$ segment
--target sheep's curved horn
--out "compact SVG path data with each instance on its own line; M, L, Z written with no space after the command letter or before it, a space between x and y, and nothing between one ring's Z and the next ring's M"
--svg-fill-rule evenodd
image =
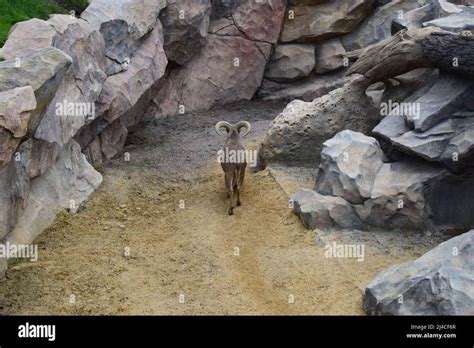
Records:
M216 133L219 135L222 135L222 128L225 128L228 133L231 130L232 126L231 124L225 121L219 121L215 126Z
M251 126L249 122L245 121L241 121L234 125L234 127L240 134L240 129L242 128L246 128L246 131L240 136L244 137L249 134L251 130Z

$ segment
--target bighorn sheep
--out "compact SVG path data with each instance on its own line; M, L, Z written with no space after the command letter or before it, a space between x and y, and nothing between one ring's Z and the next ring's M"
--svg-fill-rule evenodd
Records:
M224 121L216 123L215 129L218 135L223 135L223 128L227 133L227 138L225 144L219 151L219 156L223 156L219 161L225 174L225 184L229 200L228 214L232 216L234 207L233 204L233 197L234 189L237 193L237 206L241 206L240 196L240 192L244 179L247 162L245 148L241 143L241 137L245 137L251 131L251 127L249 123L245 121L241 121L233 125ZM241 135L240 132L242 128L246 129Z

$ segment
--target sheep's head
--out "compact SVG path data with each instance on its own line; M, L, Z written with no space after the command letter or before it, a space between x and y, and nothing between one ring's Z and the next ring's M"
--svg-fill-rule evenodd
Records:
M225 121L220 121L215 125L215 129L218 135L221 135L226 134L229 136L236 135L242 137L244 137L249 134L251 130L251 126L249 122L243 121L237 122L237 123L233 125ZM241 133L242 128L246 128L244 129L246 130ZM225 131L226 133L222 132Z

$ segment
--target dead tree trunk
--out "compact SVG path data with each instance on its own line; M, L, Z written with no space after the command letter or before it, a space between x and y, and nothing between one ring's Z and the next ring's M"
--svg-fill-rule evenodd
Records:
M389 39L368 47L358 52L358 59L348 71L347 75L358 73L363 75L372 82L382 81L402 74L417 68L436 68L468 76L474 77L474 37L470 31L459 34L444 31L434 27L427 28L401 31Z

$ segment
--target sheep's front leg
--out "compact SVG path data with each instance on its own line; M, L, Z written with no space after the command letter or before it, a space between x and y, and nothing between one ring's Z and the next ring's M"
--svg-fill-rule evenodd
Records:
M231 172L225 172L225 185L226 185L229 202L228 213L229 215L233 215L233 173Z

